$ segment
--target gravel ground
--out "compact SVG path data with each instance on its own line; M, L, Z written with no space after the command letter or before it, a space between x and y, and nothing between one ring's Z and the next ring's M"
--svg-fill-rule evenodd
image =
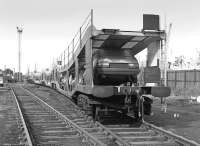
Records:
M192 103L192 104L187 101L189 100L186 100L174 97L173 99L169 98L171 99L167 100L167 110L165 114L162 110L161 112L161 104L156 100L152 107L154 115L152 116L145 116L145 120L155 125L171 131L179 135L181 135L197 142L200 143L200 104Z
M0 145L9 144L18 144L20 143L19 134L20 136L20 131L17 124L16 118L18 115L17 110L14 99L11 94L11 93L7 91L2 91L0 88Z

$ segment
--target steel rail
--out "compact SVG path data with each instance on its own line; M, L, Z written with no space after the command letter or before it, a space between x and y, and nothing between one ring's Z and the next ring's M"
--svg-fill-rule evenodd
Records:
M119 145L122 146L131 146L131 144L130 144L126 141L124 140L113 132L108 128L101 124L100 122L96 121L95 120L95 125L98 125L96 126L101 127L99 128L105 131L109 134L114 138L115 138L115 141L118 142ZM84 113L84 111L80 111L82 110L76 108L76 110L82 113ZM78 106L73 102L70 103L76 107ZM63 94L62 93L62 92L59 91L59 93ZM29 89L28 91L30 92Z
M96 145L105 146L107 145L103 143L92 135L90 134L85 130L79 126L75 123L71 121L71 120L61 113L45 102L37 96L28 90L24 88L21 85L20 87L34 97L38 100L41 102L39 103L41 103L50 109L59 116L68 124L77 129L77 130L82 136L88 140L93 144Z
M156 131L163 133L167 136L171 137L176 142L184 145L188 145L189 143L189 146L200 146L200 144L194 141L195 140L190 140L182 136L176 134L170 131L168 131L160 127L158 127L143 120L143 124L142 122L143 125L151 128ZM131 115L130 117L132 117Z
M162 128L158 127L143 120L143 125L146 126L150 127L151 128L155 131L160 132L173 139L174 141L175 142L183 145L196 146L200 146L200 144L194 141L195 140L190 140L182 136L176 134L170 131L168 131ZM103 125L97 121L94 123L100 127L100 128L104 130L113 137L115 138L119 145L126 146L131 146L131 144L124 140L119 136L117 135L108 128ZM76 106L73 102L71 103ZM131 115L130 117L132 117Z
M120 146L131 146L131 144L130 144L126 141L124 140L113 132L109 129L100 123L99 122L95 122L96 126L97 125L107 132L117 140L114 141L117 141Z
M15 101L17 105L17 106L20 116L23 126L26 137L27 142L28 146L33 146L33 143L28 130L24 117L20 106L19 103L19 102L15 93L14 92L13 88L11 86L11 91L15 99Z
M174 142L175 141L182 144L187 145L189 144L191 146L200 146L200 144L192 140L190 140L182 136L176 134L170 131L168 131L162 128L156 126L145 121L143 123L144 125L152 128L171 137L174 138Z

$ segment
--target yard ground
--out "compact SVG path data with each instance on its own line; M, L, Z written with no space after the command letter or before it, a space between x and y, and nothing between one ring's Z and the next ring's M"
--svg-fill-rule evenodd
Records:
M14 99L9 91L2 91L0 88L0 145L16 145L20 143L20 138L21 132L19 128L18 127L17 120L16 120L18 116L17 109Z
M161 107L160 100L156 99L153 104L152 106L152 110L154 114L153 116L145 116L145 120L150 123L155 124L155 125L171 131L179 135L181 135L197 142L200 143L200 103L197 104L193 103L189 103L188 100L183 99L185 98L176 97L171 97L167 99L167 110L165 114L162 110L161 112ZM10 143L14 144L19 143L19 141L18 137L20 134L16 121L16 115L17 115L15 106L14 101L11 97L7 92L0 92L0 132L0 145L3 143ZM178 117L176 116L179 115Z
M200 143L200 103L191 103L187 100L183 98L177 97L171 97L167 99L167 110L165 114L162 110L161 112L161 107L160 100L155 100L152 106L153 116L145 116L145 120L150 123L155 124L155 125L171 131L179 135L181 135L197 142Z

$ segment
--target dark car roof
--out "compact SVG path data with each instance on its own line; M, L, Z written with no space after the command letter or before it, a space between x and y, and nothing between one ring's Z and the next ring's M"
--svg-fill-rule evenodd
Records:
M113 59L111 58L116 59L134 59L135 61L135 57L131 55L131 54L130 50L116 49L99 49L94 52L96 53L94 53L97 58L106 58Z

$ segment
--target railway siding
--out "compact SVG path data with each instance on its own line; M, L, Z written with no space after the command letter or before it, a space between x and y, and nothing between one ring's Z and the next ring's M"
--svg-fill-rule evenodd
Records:
M17 103L16 105L15 99L10 88L4 87L5 88L0 88L0 130L0 145L15 145L22 146L26 144L27 142L26 138L24 136L24 131L22 123L20 116L20 114L17 108Z
M84 137L85 140L89 141L94 144L101 145L106 145L104 144L93 136L94 135L89 134L85 129L79 126L79 125L84 124L81 120L84 120L82 119L74 119L73 121L68 118L60 112L55 109L51 106L42 100L37 97L37 96L30 92L31 91L26 90L28 93L36 98L42 103L46 106L44 107L48 109L46 110L52 111L54 114L65 122L65 124L70 126L78 131L80 136L83 137ZM90 122L89 120L86 124L91 124L90 123Z
M73 109L66 111L69 112L65 115L55 109L47 103L40 99L35 95L29 91L25 89L17 87L13 89L19 101L19 105L21 106L26 122L29 128L29 132L32 138L33 145L39 144L42 145L54 144L69 145L98 145L103 146L112 144L111 138L102 131L97 127L95 125L92 121L84 116L79 112Z
M51 99L51 98L49 99L45 97L40 96L41 99L46 102L53 107L55 107L56 110L59 111L59 114L64 115L72 121L73 122L69 123L73 125L73 123L78 125L78 127L87 133L88 136L84 139L89 139L87 138L90 134L91 136L88 138L92 137L98 140L102 143L98 145L117 145L114 141L113 137L101 127L94 122L91 117L88 116L75 105L72 101L68 100L64 102L62 99L60 99L61 101ZM34 92L34 94L29 91L27 92L29 92L35 96L36 96ZM54 93L53 96L55 97ZM63 106L64 105L66 106Z
M199 145L199 144L193 141L188 140L182 137L157 127L146 122L144 122L141 126L137 127L135 127L132 125L103 125L98 122L95 122L96 128L91 120L89 123L85 122L83 119L79 119L81 120L75 120L74 122L80 121L77 123L84 128L86 128L88 123L89 124L91 122L90 128L87 128L88 132L94 131L98 132L98 129L102 129L100 130L105 132L104 133L110 137L110 141L112 140L114 144L121 145L164 145L169 146L173 145L177 146L182 145ZM60 105L59 111L63 113L64 115L69 116L69 115L66 111L70 109L76 109L75 111L79 113L84 117L87 118L87 116L82 112L72 103L70 104L71 100L68 99L62 95L60 95L54 91L51 90L43 87L35 89L33 85L32 87L28 86L29 90L34 91L34 94L37 94L43 100L47 102L53 106ZM46 93L48 91L49 95L50 96L46 97Z
M23 133L24 138L22 139L25 141L28 146L33 146L33 144L30 136L29 133L26 122L25 121L23 114L18 101L16 96L15 95L13 90L11 90L13 96L17 105L17 107L20 117L21 125L19 126L23 129L24 135Z

